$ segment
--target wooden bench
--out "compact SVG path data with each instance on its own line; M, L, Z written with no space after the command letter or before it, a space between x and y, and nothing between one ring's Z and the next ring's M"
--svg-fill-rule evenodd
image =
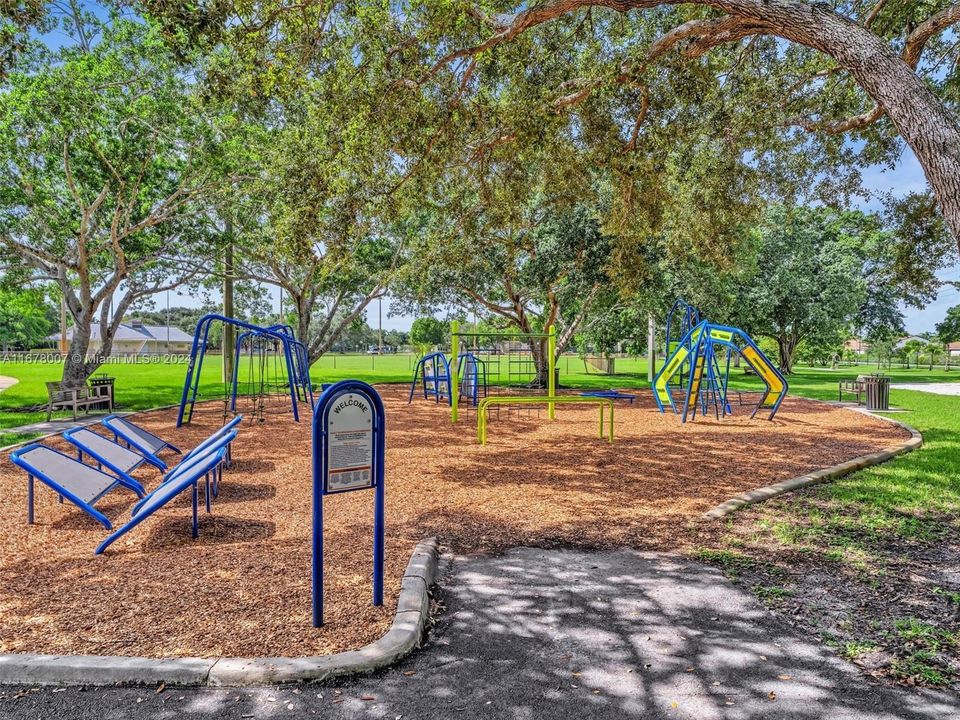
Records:
M848 394L855 395L857 404L864 404L863 398L865 398L866 393L865 376L861 375L857 377L857 379L852 381L848 380L844 381L840 381L838 391L838 401L842 401L844 393Z
M47 420L49 422L55 410L66 409L72 410L74 420L77 420L77 411L82 408L85 413L89 413L91 407L104 404L112 405L111 398L104 396L91 395L90 388L86 385L70 389L64 388L60 382L47 382L48 397Z

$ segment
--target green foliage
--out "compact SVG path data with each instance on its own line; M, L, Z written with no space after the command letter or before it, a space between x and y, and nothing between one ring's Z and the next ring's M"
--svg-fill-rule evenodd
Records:
M209 228L219 177L214 171L220 159L215 123L197 102L194 84L167 49L154 25L114 14L104 21L75 3L50 5L51 46L35 39L0 87L0 259L9 271L57 284L76 328L63 378L69 384L81 383L102 361L88 353L90 322L101 323L102 353L109 354L118 322L131 306L161 289L180 285L209 266L202 258L215 242ZM112 322L107 322L111 302L115 311Z
M744 303L750 310L752 321L749 326L755 333L775 337L779 343L781 369L791 370L794 352L800 340L815 337L819 343L826 337L834 338L851 321L865 294L860 278L859 263L849 252L852 239L837 222L838 218L822 212L799 209L772 208L758 230L759 240L757 271L744 292Z
M444 345L449 333L449 324L431 316L418 317L413 321L409 335L411 343L415 345L421 355L427 352L434 347Z
M26 350L43 346L47 336L55 330L52 320L53 309L47 301L45 292L35 287L17 291L0 289L0 344L3 350L14 349Z
M944 343L951 343L960 341L960 305L951 307L947 311L944 320L936 325L936 331L938 339Z
M892 269L896 262L889 252L889 235L881 226L877 218L856 212L842 212L827 208L787 208L776 206L770 208L763 222L756 229L757 254L754 273L745 277L739 300L745 310L744 326L755 334L769 336L778 342L780 368L789 372L801 340L806 343L806 359L820 359L838 352L851 329L867 330L874 339L892 337L902 326L902 316L896 304L904 295Z

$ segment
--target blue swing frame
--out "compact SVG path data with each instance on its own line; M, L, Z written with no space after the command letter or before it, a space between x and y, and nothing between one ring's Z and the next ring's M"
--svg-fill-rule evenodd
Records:
M290 332L291 336L290 343L294 351L294 383L297 389L297 395L298 401L309 402L311 408L314 404L314 392L312 382L310 377L307 351L305 345L292 337L292 331L286 325L277 325L266 329L272 332ZM230 408L231 412L236 412L236 404L238 395L239 375L239 367L243 341L249 338L272 338L259 331L250 330L239 334L235 342L234 355L234 370L231 385L231 393Z
M276 330L260 326L216 313L211 313L201 317L196 326L178 412L177 427L190 423L199 392L200 379L203 360L206 352L210 327L215 320L272 338L281 342L283 348L287 370L289 392L294 420L299 423L299 393L297 387L299 373L294 358L297 353L293 350L296 340L288 326L273 326ZM234 378L238 375L238 367L235 363Z

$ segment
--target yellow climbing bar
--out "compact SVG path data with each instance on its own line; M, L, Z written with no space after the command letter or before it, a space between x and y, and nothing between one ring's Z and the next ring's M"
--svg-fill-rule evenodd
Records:
M674 352L663 369L656 379L655 385L655 389L662 402L666 403L670 403L671 397L668 387L669 380L675 375L678 369L686 360L690 353L689 349L681 344Z
M746 346L741 351L743 356L766 383L768 388L760 404L762 406L766 405L783 392L784 386L778 374L765 358L760 355L750 346Z
M557 404L595 404L600 406L599 429L599 436L602 440L605 436L612 444L614 437L614 402L610 398L575 396L570 395L560 396L489 396L482 399L478 405L477 420L477 439L482 444L486 444L487 436L488 412L490 405L545 404L551 407ZM609 416L608 431L605 435L605 408L609 408Z

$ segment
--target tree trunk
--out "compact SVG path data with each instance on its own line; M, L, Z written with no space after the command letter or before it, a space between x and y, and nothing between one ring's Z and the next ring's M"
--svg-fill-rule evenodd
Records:
M86 382L88 378L101 364L97 359L88 357L91 333L90 323L75 320L73 333L65 359L61 379L62 385L68 389L82 387Z
M548 339L531 339L528 343L531 351L535 373L535 377L528 387L537 388L544 388L548 387L549 368L548 351Z
M700 4L705 4L736 15L770 23L776 35L821 51L828 55L849 72L869 96L880 106L917 157L936 196L942 213L956 240L960 244L960 126L922 78L884 40L865 28L841 16L824 3L810 3L804 0L701 0ZM643 0L637 4L652 5Z
M786 375L792 374L793 364L793 355L799 340L792 335L786 334L782 334L777 337L779 360L779 364L781 372Z
M295 303L297 318L297 326L296 330L298 340L304 344L308 351L308 362L311 366L319 358L319 354L315 356L315 351L310 340L310 332L312 317L312 308L307 307L308 304L305 297L298 295L290 295Z

